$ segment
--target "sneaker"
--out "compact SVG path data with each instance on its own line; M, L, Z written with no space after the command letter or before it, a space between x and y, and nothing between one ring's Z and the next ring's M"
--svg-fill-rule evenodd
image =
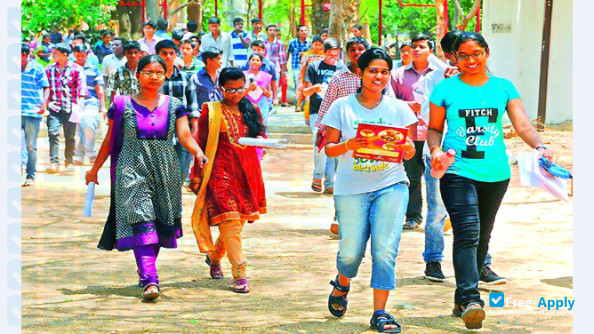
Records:
M415 230L420 226L421 222L419 221L411 220L407 220L403 225L403 229L406 230Z
M75 171L74 166L73 164L66 164L65 167L65 172L69 173L73 173Z
M441 266L440 262L429 262L426 264L425 277L425 278L431 281L439 282L443 282L445 278L444 274L442 273Z
M35 183L34 180L35 179L29 178L28 177L22 186L23 187L34 186Z
M497 275L489 266L485 265L484 265L480 273L479 278L479 283L481 283L487 285L497 285L504 284L507 282L506 278Z
M54 174L59 172L60 168L59 164L55 163L51 163L47 170L46 170L48 174Z
M476 302L472 302L465 307L461 315L463 321L464 321L466 329L478 329L482 328L482 322L485 318L486 314L482 306Z

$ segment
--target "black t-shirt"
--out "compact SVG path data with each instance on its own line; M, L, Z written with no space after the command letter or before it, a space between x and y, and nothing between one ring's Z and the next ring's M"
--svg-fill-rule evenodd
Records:
M321 60L320 61L316 61L308 65L307 70L306 68L305 82L309 82L313 85L318 84L324 84L328 85L331 78L337 71L345 67L341 62L335 65L329 65ZM320 108L322 101L322 97L318 93L314 93L310 98L310 114L317 114Z

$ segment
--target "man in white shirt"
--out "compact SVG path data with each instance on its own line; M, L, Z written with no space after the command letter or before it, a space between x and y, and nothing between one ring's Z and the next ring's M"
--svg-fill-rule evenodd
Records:
M148 20L143 25L143 29L144 37L138 40L141 46L147 46L149 54L155 54L155 46L158 42L162 40L162 38L156 37L155 34L157 26L155 22Z
M202 36L201 41L200 51L203 52L207 48L211 47L215 47L223 51L222 58L223 63L223 67L233 66L233 61L234 59L230 36L220 31L220 19L216 17L211 17L208 22L209 30L210 32Z
M126 39L122 37L115 37L112 42L112 47L113 53L108 55L103 59L102 70L102 74L104 78L104 82L107 82L110 74L114 72L119 67L126 64L127 59L124 54L123 45L126 41Z

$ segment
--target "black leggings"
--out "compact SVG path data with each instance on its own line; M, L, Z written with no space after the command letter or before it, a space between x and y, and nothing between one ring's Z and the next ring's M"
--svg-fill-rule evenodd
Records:
M479 272L485 260L488 250L488 246L496 215L509 184L509 179L498 182L483 182L470 179L454 174L446 173L440 181L440 188L443 201L451 220L454 238L453 251L453 261L457 288L455 294L455 303L461 306L465 306L472 302L477 302L484 306L484 302L480 298L478 288Z

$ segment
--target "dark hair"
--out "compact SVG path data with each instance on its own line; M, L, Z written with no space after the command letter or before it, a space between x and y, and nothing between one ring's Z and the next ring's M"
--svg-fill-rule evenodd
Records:
M444 53L448 53L452 52L452 48L455 41L460 35L462 31L456 30L454 31L450 31L443 36L440 42L440 44Z
M146 21L145 21L142 26L143 28L148 25L149 26L153 28L154 29L158 28L157 27L156 23L154 21L150 20Z
M260 53L256 52L253 52L255 53L252 53L248 59L248 62L254 57L256 56L260 58L261 62L265 61L264 60L264 58Z
M31 50L30 49L29 45L26 43L21 43L21 54L23 54L23 53L27 55L29 55Z
M461 44L470 40L475 41L479 46L483 48L488 52L489 48L489 47L486 41L482 35L478 33L474 32L469 32L465 31L460 33L460 36L457 37L454 43L451 51L453 52L457 52L458 51Z
M357 64L362 74L372 61L377 59L381 59L387 62L389 70L391 71L393 67L392 59L387 52L380 48L372 47L364 52L358 59ZM362 89L362 85L357 89L357 93L360 93Z
M220 19L217 17L211 17L210 19L209 17L208 24L219 24L220 26L221 22Z
M206 33L202 31L200 31L197 33L197 37L201 39L203 35L207 34Z
M366 39L365 39L362 37L352 37L347 41L346 48L346 52L352 45L357 44L363 44L367 50L368 48L369 50L369 44Z
M123 46L124 53L125 52L135 49L139 51L141 50L140 43L134 40L130 40L126 42L125 42Z
M318 42L324 44L324 42L322 38L320 37L322 36L317 35L315 36L314 36L311 43L313 44L314 42Z
M338 41L334 38L328 38L324 43L324 50L327 51L337 49L341 49L341 47Z
M160 64L163 67L164 71L167 71L167 66L164 60L159 56L155 54L151 54L153 55L148 55L141 58L138 63L136 72L137 74L141 71L148 65L156 62Z
M298 31L303 27L307 28L307 26L302 24L300 24L299 26L298 24L297 31Z
M83 41L83 43L87 43L85 42L87 41L85 36L81 34L77 34L79 35L75 35L72 39L72 41L75 40L79 39Z
M186 27L188 31L193 33L197 30L198 26L197 22L193 21L189 21L186 25Z
M426 40L429 47L432 51L434 48L434 43L431 39L431 37L425 34L419 34L415 36L414 36L411 41L411 45L416 42Z
M215 47L207 47L206 49L201 52L201 55L203 60L205 64L207 64L207 60L212 60L216 58L223 53L223 51Z
M406 47L404 46L412 47L412 44L410 40L407 40L403 42L399 47L400 51L403 47Z
M64 43L59 43L55 45L53 49L56 50L57 50L63 53L70 54L72 51L71 47L68 44Z
M327 29L323 29L320 33L320 36L325 33L328 34L329 34L328 30Z
M180 41L183 37L184 35L184 31L180 29L176 29L172 31L172 39Z
M351 27L353 28L357 28L359 30L363 30L363 26L360 24L355 24Z
M42 36L42 40L47 38L51 38L51 35L49 34L45 34Z
M262 23L262 20L261 19L256 17L257 18L253 18L252 17L251 22L252 25L256 23Z
M262 122L262 117L254 105L245 97L243 97L238 104L239 109L242 114L243 120L248 129L248 136L254 138L264 133L265 131L265 127ZM242 70L236 67L227 67L222 69L219 76L219 85L222 86L228 81L233 80L246 80L245 76Z
M114 36L113 41L118 41L122 42L122 46L123 45L128 41L123 37L118 36L116 37L115 38Z
M201 45L201 40L199 36L193 35L188 38L196 43L196 44Z
M278 30L276 25L274 24L270 24L266 26L266 30L268 30L270 28L274 27L276 31L277 30Z
M237 23L241 22L245 22L244 21L241 17L235 17L232 22L234 26Z
M88 51L88 49L85 44L77 44L72 48L72 52L80 52L87 53Z
M193 47L191 48L195 48L195 47L197 43L195 42L191 39L183 39L182 41L181 39L180 46L187 43L189 44Z
M113 37L115 35L114 32L113 32L109 30L106 30L101 33L101 37L103 38L108 35L112 36Z
M165 48L169 48L174 49L176 53L179 51L177 46L173 40L165 39L160 41L155 45L155 50L156 54L159 54L161 50Z
M261 40L257 40L253 41L250 45L250 47L258 46L259 47L265 48L265 45L263 41Z
M159 18L157 21L157 28L160 30L166 30L168 27L168 21L164 18Z

